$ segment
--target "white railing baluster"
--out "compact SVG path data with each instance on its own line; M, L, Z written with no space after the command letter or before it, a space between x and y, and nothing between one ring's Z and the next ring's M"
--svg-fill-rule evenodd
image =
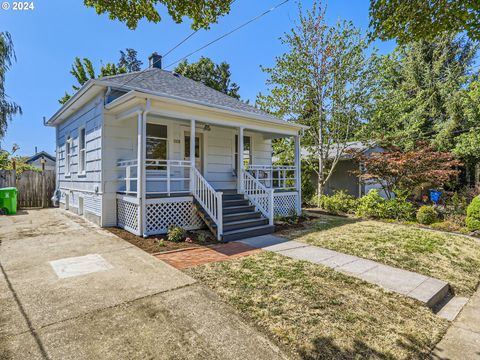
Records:
M259 180L255 178L249 173L246 171L243 172L242 181L244 185L245 190L244 194L255 206L263 215L269 219L269 224L273 226L274 202L273 194L275 189L268 188L262 184Z
M191 180L194 185L192 189L192 194L206 212L215 223L217 227L217 236L218 240L221 240L223 233L223 219L222 202L223 192L217 192L205 179L196 168L191 168Z

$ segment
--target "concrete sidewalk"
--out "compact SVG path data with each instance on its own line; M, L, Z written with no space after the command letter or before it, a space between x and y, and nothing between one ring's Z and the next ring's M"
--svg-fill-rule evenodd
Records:
M433 307L445 297L449 290L449 286L446 282L416 273L396 268L376 262L300 242L287 240L273 235L262 236L241 240L239 242L258 248L271 251L296 259L324 265L339 271L380 286L388 290L416 299L420 301L429 307Z
M241 319L235 310L225 304L212 292L196 284L194 279L108 232L103 230L59 209L24 211L15 216L0 216L0 359L230 359L287 359L287 355L268 339Z
M443 339L438 343L432 354L432 359L445 360L449 360L480 359L480 289L478 289L451 325Z

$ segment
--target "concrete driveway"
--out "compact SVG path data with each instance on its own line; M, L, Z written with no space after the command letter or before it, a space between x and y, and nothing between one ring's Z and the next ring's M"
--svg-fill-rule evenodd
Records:
M286 355L274 344L242 320L234 311L211 292L197 284L190 277L117 237L66 212L58 209L23 211L15 216L0 218L0 359L287 359Z

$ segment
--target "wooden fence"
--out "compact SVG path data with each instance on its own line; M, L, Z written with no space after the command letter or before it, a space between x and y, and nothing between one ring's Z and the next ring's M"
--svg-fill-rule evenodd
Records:
M15 179L15 172L12 170L0 170L0 188L7 187L16 187L18 191L17 198L17 205L22 208L37 207L52 207L53 205L51 199L55 190L55 171L51 170L46 170L42 172L30 171L26 171L16 176L16 182Z

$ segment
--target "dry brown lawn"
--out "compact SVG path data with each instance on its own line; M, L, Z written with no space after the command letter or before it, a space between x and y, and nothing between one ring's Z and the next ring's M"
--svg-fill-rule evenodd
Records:
M434 345L438 342L445 331L448 324L414 300L395 294L386 292L378 287L358 280L322 266L287 258L271 252L267 252L240 259L219 263L213 263L189 269L188 273L214 290L227 302L234 306L243 316L302 359L413 359L426 358Z

